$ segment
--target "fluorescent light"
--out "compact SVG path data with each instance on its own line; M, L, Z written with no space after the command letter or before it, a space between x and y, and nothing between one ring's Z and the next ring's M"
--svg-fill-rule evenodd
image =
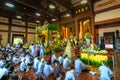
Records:
M38 20L35 22L40 23L40 21Z
M6 3L4 4L8 7L14 8L14 5L11 3Z
M50 9L55 9L55 5L51 4L49 6Z
M87 0L82 0L81 3L81 4L85 4L89 1Z
M68 13L67 12L66 17L69 17L72 16Z
M21 19L23 17L21 16L16 16L16 18Z
M35 13L36 16L41 16L41 14L39 13Z
M52 21L56 21L57 20L53 18Z

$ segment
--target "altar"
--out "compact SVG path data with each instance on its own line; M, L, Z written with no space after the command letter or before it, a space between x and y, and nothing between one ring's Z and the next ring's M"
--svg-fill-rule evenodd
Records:
M114 56L114 54L108 54L110 53L106 54L99 53L95 53L87 52L89 53L82 52L81 55L81 60L85 63L89 65L98 66L99 67L103 61L106 61L108 65L109 66L113 66Z

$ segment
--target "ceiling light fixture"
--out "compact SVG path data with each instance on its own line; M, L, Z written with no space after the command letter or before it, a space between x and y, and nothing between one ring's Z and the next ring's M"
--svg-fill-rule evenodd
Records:
M56 21L57 20L53 18L52 21Z
M68 13L67 12L66 17L69 17L72 16Z
M40 23L39 19L38 21L37 19L36 23Z
M35 13L36 16L41 16L41 14L39 13Z
M50 9L55 9L55 5L51 4L49 6Z
M82 0L81 3L81 4L85 4L89 1L87 0Z
M11 3L5 3L6 6L12 8L16 7Z
M21 19L23 17L21 16L16 16L16 18Z

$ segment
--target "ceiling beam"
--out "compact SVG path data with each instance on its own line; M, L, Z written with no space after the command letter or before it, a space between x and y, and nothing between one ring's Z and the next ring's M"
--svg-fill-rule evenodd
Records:
M70 0L53 0L55 1L59 4L64 7L71 12L72 16L74 16L75 10L74 12L74 8Z
M27 6L32 8L38 10L47 16L52 16L50 15L54 16L52 15L56 16L56 14L50 11L49 11L42 6L41 4L36 3L35 4L36 0L35 1L27 0L29 1L25 0L14 0L14 1Z
M4 6L2 8L6 10L12 11L12 12L16 13L16 16L18 12L18 15L21 14L21 16L27 16L32 18L33 19L39 20L42 21L48 20L49 21L51 19L43 16L41 16L39 17L35 15L30 12L20 9L11 9ZM14 14L13 16L15 16Z

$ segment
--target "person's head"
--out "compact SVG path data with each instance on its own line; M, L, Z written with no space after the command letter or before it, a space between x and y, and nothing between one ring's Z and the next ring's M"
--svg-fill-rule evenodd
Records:
M25 62L26 59L24 58L23 57L22 62Z
M54 51L52 51L52 54L54 54Z
M9 64L7 64L3 66L6 68L9 68Z
M80 59L80 56L77 56L77 59Z
M47 61L47 65L51 65L51 62L49 61Z
M59 55L62 57L62 54Z
M41 62L44 62L44 58L41 58Z
M62 75L60 74L59 74L56 79L57 80L61 80L62 79Z
M71 67L70 70L73 74L74 72L74 67Z
M107 65L106 61L104 61L103 60L102 65Z
M68 55L67 56L66 54L64 58L68 57Z
M58 60L54 60L55 66L59 65L60 64Z

